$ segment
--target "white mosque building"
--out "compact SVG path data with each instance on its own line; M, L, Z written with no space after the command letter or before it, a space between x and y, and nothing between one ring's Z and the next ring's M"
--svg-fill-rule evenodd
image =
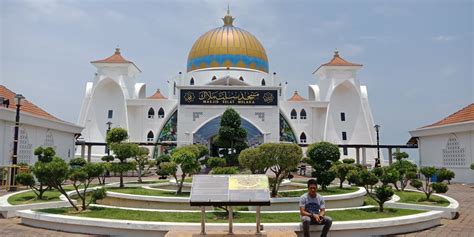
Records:
M127 129L132 142L151 142L157 144L155 154L162 152L167 148L164 144L174 144L178 146L195 143L206 144L212 149L211 139L218 133L220 119L226 108L231 107L238 111L242 119L242 125L248 132L247 140L250 146L271 142L293 142L303 146L320 141L327 141L337 144L376 144L376 136L372 114L369 104L367 89L357 78L357 71L363 66L345 61L336 51L331 60L317 68L313 73L315 77L314 84L308 85L308 98L304 98L296 92L287 100L286 83L274 73L269 73L269 63L264 47L254 35L233 25L234 18L228 13L223 19L224 25L206 32L196 40L189 53L186 73L181 73L168 81L168 98L158 90L151 96L146 96L146 84L139 82L140 69L131 61L126 60L118 49L109 58L90 62L98 69L92 82L87 83L78 125L85 127L81 135L85 142L104 142L108 128L107 122L111 122L113 127L121 127ZM363 160L372 165L377 154L375 149L363 149ZM105 154L104 147L96 146L91 149L92 157L96 158ZM344 157L356 158L355 149L340 148Z

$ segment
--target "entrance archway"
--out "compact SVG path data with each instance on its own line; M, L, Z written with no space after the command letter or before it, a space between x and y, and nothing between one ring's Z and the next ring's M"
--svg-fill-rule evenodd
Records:
M208 122L202 126L194 133L193 138L193 143L197 143L205 145L210 147L212 138L217 135L220 127L221 117L222 116L218 116ZM247 142L250 147L262 144L264 140L263 133L256 127L250 122L243 118L241 118L241 127L247 131Z

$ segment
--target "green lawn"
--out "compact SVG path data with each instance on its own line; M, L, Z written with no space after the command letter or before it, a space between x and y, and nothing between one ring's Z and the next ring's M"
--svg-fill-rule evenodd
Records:
M108 188L106 189L115 192L129 194L139 195L154 196L160 196L175 197L173 196L182 197L189 197L191 193L183 193L180 195L176 195L175 192L170 192L158 190L154 190L146 189L139 187L127 187L123 188ZM326 191L318 190L319 193L324 196L340 194L349 193L357 191L359 187L353 187L340 189L335 187L331 187ZM299 197L308 191L304 190L303 191L285 192L279 193L277 197Z
M447 206L451 203L449 201L443 198L433 195L432 194L429 201L426 200L426 195L423 193L417 192L403 191L405 192L399 191L395 191L396 192L394 193L400 197L400 201L398 202L404 203L419 204L426 205L443 206Z
M66 208L44 209L39 211L43 212L57 214L61 214L73 216L114 219L125 220L150 221L183 222L187 222L196 223L200 222L200 213L196 212L155 212L132 210L124 210L111 208L91 207L91 211L76 213L70 208ZM368 209L360 209L333 211L327 211L327 215L331 216L336 221L342 221L357 220L374 219L394 217L421 213L426 211L401 209L392 209L388 208L382 213L378 213L376 208L370 208ZM299 213L262 213L262 223L300 222ZM244 213L236 212L234 215L234 222L239 223L255 223L255 213ZM222 212L206 212L206 222L212 222L223 223L227 222Z
M179 195L178 195L174 192L170 192L158 190L155 190L145 189L141 187L126 187L124 188L106 188L106 190L119 193L130 194L136 195L157 196L178 197L189 197L191 193L183 193Z
M167 183L170 181L168 180L145 180L147 181L142 181L144 182L140 183L137 181L133 182L129 182L125 183L125 187L127 183L128 184L148 184L163 183Z
M364 206L371 205L378 206L379 204L367 195L366 195L364 199L364 204L363 204Z
M61 193L60 192L54 189L50 190L52 191L48 191L44 192L42 200L36 199L37 197L32 190L27 192L16 194L8 198L8 202L12 205L20 205L27 204L40 203L45 202L60 201L59 195L60 197ZM73 186L69 185L68 185L64 187L65 192L66 191L70 191L74 190ZM89 188L93 187L98 185L90 185Z
M12 205L16 205L29 204L45 202L58 201L60 200L59 197L61 194L57 191L53 189L52 191L46 191L43 195L43 200L36 199L37 196L31 191L26 192L14 195L8 198L8 202Z
M329 187L328 189L324 191L319 189L317 192L321 195L324 196L334 195L341 194L356 192L359 188L358 187L354 187L344 188L340 189L339 187ZM278 197L299 197L308 191L306 190L302 190L300 191L280 192L278 193Z

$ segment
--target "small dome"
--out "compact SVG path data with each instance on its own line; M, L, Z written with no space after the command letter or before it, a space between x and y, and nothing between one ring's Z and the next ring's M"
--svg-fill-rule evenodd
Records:
M227 15L223 18L224 26L209 31L201 36L194 44L188 56L187 67L187 72L199 69L221 67L234 67L254 69L259 71L268 72L268 60L265 50L262 45L255 36L248 32L232 25L234 19L230 14L228 9Z

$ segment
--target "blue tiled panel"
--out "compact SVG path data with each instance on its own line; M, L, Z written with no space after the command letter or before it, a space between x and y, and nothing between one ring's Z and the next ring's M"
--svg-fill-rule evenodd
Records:
M263 68L268 73L268 62L256 57L252 57L245 55L237 54L239 55L229 54L224 54L222 55L211 55L190 59L188 61L187 70L191 72L193 64L197 69L201 69L200 68L201 63L205 63L207 68L213 61L217 62L221 67L225 61L230 61L234 67L240 60L245 64L247 68L251 68L250 67L251 62L256 64L256 69Z

